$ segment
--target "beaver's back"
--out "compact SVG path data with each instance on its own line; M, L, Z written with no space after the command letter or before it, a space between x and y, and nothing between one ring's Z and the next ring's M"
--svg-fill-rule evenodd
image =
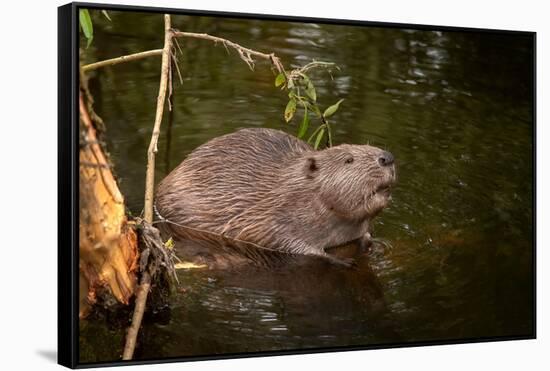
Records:
M302 153L312 148L304 142L279 130L255 128L256 129L245 129L213 139L197 148L159 184L156 196L156 206L162 216L175 222L219 232L228 220L263 199L264 195L276 186L281 171L292 161Z
M312 148L304 142L279 130L256 128L248 128L213 139L194 150L180 166L193 171L205 170L208 175L214 170L225 170L220 176L227 176L231 179L240 176L255 177L259 172L261 176L265 171L272 175L274 168L278 168L289 159ZM203 164L211 166L206 168Z

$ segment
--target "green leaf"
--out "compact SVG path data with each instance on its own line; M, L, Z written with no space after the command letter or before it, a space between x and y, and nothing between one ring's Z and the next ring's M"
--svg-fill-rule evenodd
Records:
M88 48L90 45L93 39L93 27L90 15L87 9L80 9L79 14L80 25L81 25L84 34L87 40L87 44L86 48Z
M305 91L306 93L312 101L316 102L316 92L315 88L313 84L307 75L303 74L300 75L304 78Z
M288 123L292 118L296 110L296 100L294 99L290 99L286 106L284 114L285 120Z
M300 126L299 129L297 137L299 138L303 138L307 131L309 123L309 117L307 107L305 107L303 120L302 121Z
M107 11L106 10L102 10L102 14L110 21L112 21Z
M323 117L327 118L333 115L338 109L340 104L344 99L340 99L338 102L331 106L326 109L323 114Z
M315 103L316 99L316 91L314 85L310 82L312 81L308 81L308 83L306 86L306 93Z
M286 81L286 77L285 77L284 73L281 73L276 77L275 82L275 86L278 87L282 85Z
M171 250L172 249L174 248L174 242L171 236L164 244L166 248Z
M293 89L294 87L294 83L292 79L288 79L287 84L288 89Z
M321 112L318 106L316 105L318 104L312 104L314 105L310 105L311 110L316 114L316 116L320 118L321 116Z
M324 135L325 128L323 126L317 135L314 146L314 149L317 150L322 139Z

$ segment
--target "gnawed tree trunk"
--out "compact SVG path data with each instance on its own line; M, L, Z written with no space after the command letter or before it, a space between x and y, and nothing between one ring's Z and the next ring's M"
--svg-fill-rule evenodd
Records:
M169 108L172 91L172 60L182 81L172 40L179 37L198 38L222 43L227 48L234 48L242 60L253 70L255 57L270 61L279 74L286 74L280 59L273 54L262 53L245 47L225 39L205 34L182 32L172 29L170 14L164 14L164 48L152 50L102 61L81 67L81 83L87 84L84 72L107 66L140 59L150 56L162 55L161 75L155 120L147 158L144 212L144 219L135 218L140 232L140 245L144 247L140 259L141 283L136 290L137 250L137 240L135 232L128 226L124 211L124 202L99 143L90 115L94 115L93 110L87 111L87 106L80 95L81 135L85 139L80 151L80 317L85 316L91 304L95 302L97 292L100 287L107 287L119 302L126 303L133 293L137 291L132 321L128 330L122 360L132 360L150 289L169 286L171 278L177 281L174 260L178 260L172 248L162 241L159 231L153 225L153 207L155 168L155 160L166 95L168 94ZM201 268L205 266L180 261L181 266L189 268Z
M87 316L99 293L110 294L120 303L127 304L136 290L136 277L138 266L138 245L136 233L126 219L124 201L103 150L98 140L97 132L88 109L88 98L85 92L81 91L79 104L80 108L80 160L79 173L80 177L79 192L80 206L79 215L80 287L79 314L81 318Z

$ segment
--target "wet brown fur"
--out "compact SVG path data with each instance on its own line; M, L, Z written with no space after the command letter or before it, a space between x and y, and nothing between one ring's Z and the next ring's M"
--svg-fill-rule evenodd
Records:
M155 202L158 213L172 224L172 232L183 238L196 237L203 231L209 231L202 236L213 241L220 236L226 239L285 253L327 256L325 249L368 236L370 220L388 204L389 188L395 181L395 166L381 166L378 160L383 150L367 145L341 145L316 152L306 143L281 131L255 128L242 130L213 139L197 148L158 185Z

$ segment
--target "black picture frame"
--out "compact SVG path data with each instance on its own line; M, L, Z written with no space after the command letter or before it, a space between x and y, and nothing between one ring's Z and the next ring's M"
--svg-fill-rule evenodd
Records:
M58 7L58 363L69 368L81 368L222 359L345 351L470 343L500 341L536 339L536 164L536 32L454 27L414 24L392 23L290 16L179 9L75 2ZM533 59L533 94L532 109L533 115L532 136L533 144L532 148L533 174L532 182L533 200L533 262L533 326L531 334L524 336L506 336L458 339L447 341L425 341L390 344L273 351L202 356L181 357L146 360L106 362L80 364L78 354L78 333L79 329L78 306L78 263L79 259L78 218L79 201L78 196L78 126L79 118L78 105L79 83L79 35L78 12L80 8L131 11L160 14L167 13L178 15L193 15L263 20L276 20L357 26L374 26L388 28L406 28L420 30L456 31L478 33L516 34L530 37L532 41Z

